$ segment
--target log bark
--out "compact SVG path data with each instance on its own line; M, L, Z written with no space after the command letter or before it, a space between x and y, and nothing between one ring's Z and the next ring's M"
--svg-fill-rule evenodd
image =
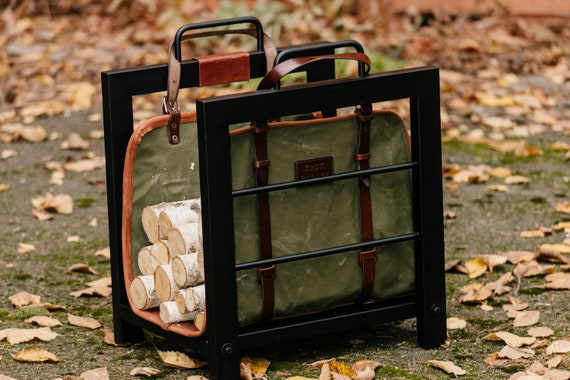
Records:
M159 307L160 301L155 290L154 281L153 276L145 275L147 276L137 276L131 284L130 289L130 293L131 299L134 305L138 309L143 310L147 310L152 308Z
M179 226L171 229L168 235L168 244L170 251L171 257L187 254L193 252L197 252L202 250L201 238L199 234L198 222Z
M172 203L166 208L159 213L159 226L161 233L167 236L169 231L174 227L180 226L186 224L198 222L198 217L201 211L200 198L197 199L191 199Z
M168 302L164 302L160 304L159 310L159 314L160 318L164 323L168 324L187 321L190 321L194 319L195 313L180 313L174 301L170 301Z
M172 259L172 274L175 282L179 289L190 286L195 286L203 282L204 282L204 265L202 252L195 252L177 256Z
M156 267L160 265L167 264L170 262L170 255L167 243L168 242L164 240L160 240L149 246L143 247L139 251L137 260L140 272L144 275L152 275Z
M157 296L160 301L165 302L174 300L176 290L180 289L176 284L173 278L172 270L172 266L168 264L157 266L154 272L154 284Z
M201 284L188 289L192 290L185 293L185 303L188 309L194 311L204 311L205 307L205 285Z

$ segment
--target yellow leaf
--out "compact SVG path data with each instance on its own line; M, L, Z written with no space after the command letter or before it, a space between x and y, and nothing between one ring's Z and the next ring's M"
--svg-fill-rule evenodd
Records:
M59 358L55 355L46 350L38 349L28 349L20 351L12 356L15 360L23 362L43 362L47 361L58 362Z
M343 362L335 360L333 360L329 363L331 371L339 374L342 375L350 377L354 376L356 374L355 372L350 366Z
M178 368L182 368L191 369L200 368L207 364L206 362L191 358L187 355L181 352L169 351L161 351L157 349L160 358L166 366Z
M467 268L469 277L472 278L476 278L481 276L486 273L488 268L486 263L482 256L478 256L477 258L466 262L465 267Z
M456 376L461 376L466 374L467 372L450 361L428 360L428 364L437 368L441 369L447 373L452 374Z

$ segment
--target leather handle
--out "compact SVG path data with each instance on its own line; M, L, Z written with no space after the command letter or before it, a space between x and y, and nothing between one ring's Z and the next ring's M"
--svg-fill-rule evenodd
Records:
M362 77L369 73L371 65L370 60L366 54L356 52L358 53L344 53L316 56L295 57L287 60L277 65L267 73L258 86L258 90L273 88L277 85L282 78L288 74L297 70L303 69L314 63L327 60L354 60L359 62L364 65L364 69L362 71Z

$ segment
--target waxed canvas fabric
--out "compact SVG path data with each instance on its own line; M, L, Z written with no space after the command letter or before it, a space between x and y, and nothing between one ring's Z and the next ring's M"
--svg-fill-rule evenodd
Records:
M271 192L270 203L273 257L282 256L360 242L359 195L358 178ZM181 144L169 145L165 127L151 129L140 136L132 164L132 203L132 207L131 254L134 275L138 274L136 255L141 247L148 244L140 220L142 209L148 205L199 197L199 171L196 123L190 122L181 125ZM362 286L362 275L356 251L276 265L274 318L316 312L352 303L358 299ZM333 156L335 174L356 170L354 161L359 121L354 114L334 118L272 123L268 134L269 184L295 180L295 161ZM409 170L374 175L371 180L371 192L374 238L379 239L413 232L411 174ZM378 257L372 300L381 300L414 293L414 264L413 241L377 247ZM409 141L403 120L394 112L376 112L371 125L370 168L410 161ZM258 230L257 203L254 195L234 198L234 236L237 262L260 260ZM245 126L231 137L232 161L232 181L234 190L255 186L253 162L253 131ZM257 270L237 271L238 305L238 318L241 325L259 322L262 317L262 299Z

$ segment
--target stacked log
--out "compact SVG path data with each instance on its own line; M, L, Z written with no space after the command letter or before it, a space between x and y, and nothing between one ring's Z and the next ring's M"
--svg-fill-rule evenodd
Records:
M137 262L141 275L135 277L129 289L132 302L137 309L144 310L159 308L159 317L166 324L193 321L199 330L205 328L204 310L205 306L204 266L203 258L200 198L176 202L166 202L144 208L141 219L144 230L149 241L149 245L140 248L138 255Z

